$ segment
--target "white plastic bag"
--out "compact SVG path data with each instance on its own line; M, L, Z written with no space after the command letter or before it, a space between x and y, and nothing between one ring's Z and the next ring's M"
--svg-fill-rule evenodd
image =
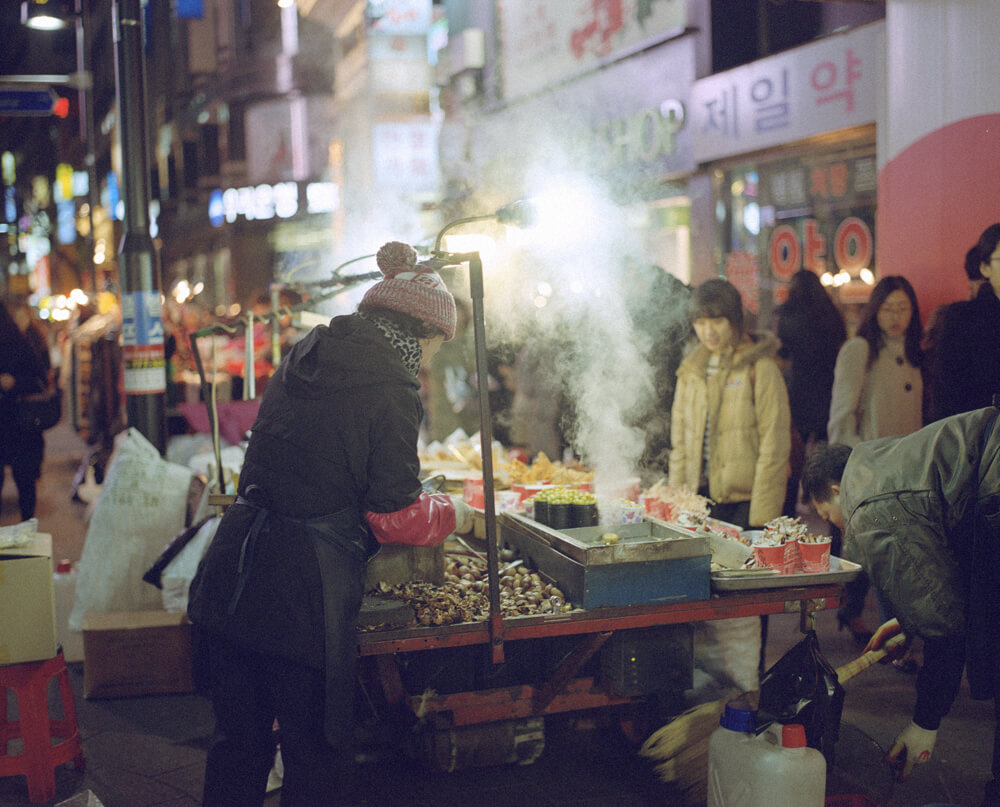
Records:
M165 544L185 527L189 489L193 475L190 469L165 461L154 446L136 429L130 428L115 438L115 446L89 526L80 562L74 606L69 619L70 630L81 630L84 616L92 612L159 610L162 606L160 592L142 580L143 575L159 556Z
M0 548L15 548L25 546L33 540L37 532L38 522L36 518L32 518L16 524L3 527L0 527ZM0 483L2 483L2 476L0 476Z
M216 531L221 520L221 516L216 516L205 522L195 535L166 567L161 575L162 595L162 606L165 611L180 613L187 611L189 586L197 571L200 562Z
M722 687L733 687L742 692L757 690L759 686L759 668L761 644L761 624L758 616L700 622L695 624L695 666L708 674Z

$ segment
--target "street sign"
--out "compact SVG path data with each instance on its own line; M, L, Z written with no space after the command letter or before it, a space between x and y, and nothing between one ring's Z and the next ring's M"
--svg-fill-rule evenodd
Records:
M50 89L14 88L0 88L0 116L42 116L52 114L58 96Z

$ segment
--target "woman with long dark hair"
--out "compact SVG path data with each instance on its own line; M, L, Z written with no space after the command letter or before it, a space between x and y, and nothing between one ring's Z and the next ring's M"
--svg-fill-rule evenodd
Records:
M911 284L903 276L886 276L874 287L856 336L844 343L836 361L828 433L830 442L854 446L863 441L915 432L923 426L922 333L918 302ZM848 628L859 645L866 644L871 635L862 618L869 579L863 574L846 587L844 602L838 612L839 627ZM895 661L897 668L910 672L916 668L911 659ZM840 550L835 539L832 551L838 555ZM884 621L892 616L883 613Z
M862 441L913 432L922 427L922 327L917 299L911 284L903 276L886 276L874 287L856 336L843 344L836 361L828 430L830 442L853 446Z

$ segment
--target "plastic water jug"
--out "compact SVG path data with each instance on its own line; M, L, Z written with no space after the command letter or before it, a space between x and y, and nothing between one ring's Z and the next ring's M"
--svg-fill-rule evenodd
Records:
M727 710L709 741L708 790L708 807L777 807L782 804L797 807L823 807L825 801L826 760L818 750L807 747L804 728L797 724L786 725L774 724L759 736L754 736L749 715L756 715L744 704L742 709Z
M744 701L737 700L727 704L720 718L720 725L709 738L707 803L709 807L729 807L755 804L749 779L749 775L760 762L767 751L764 744L755 737L757 712Z
M754 795L753 805L794 805L798 807L823 807L825 800L826 778L826 761L821 752L806 745L806 736L804 726L797 724L773 724L756 740L765 750L757 763L752 780Z
M83 645L81 632L68 630L68 619L74 603L76 583L78 575L76 565L69 560L64 559L57 562L53 576L57 640L62 648L65 662L83 662Z

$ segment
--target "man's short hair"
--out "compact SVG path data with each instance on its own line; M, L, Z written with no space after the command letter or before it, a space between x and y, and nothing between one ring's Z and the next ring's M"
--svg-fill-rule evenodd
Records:
M814 449L807 460L802 472L801 481L805 501L820 503L828 501L832 496L831 485L840 485L846 465L852 451L851 447L841 444L820 443Z

